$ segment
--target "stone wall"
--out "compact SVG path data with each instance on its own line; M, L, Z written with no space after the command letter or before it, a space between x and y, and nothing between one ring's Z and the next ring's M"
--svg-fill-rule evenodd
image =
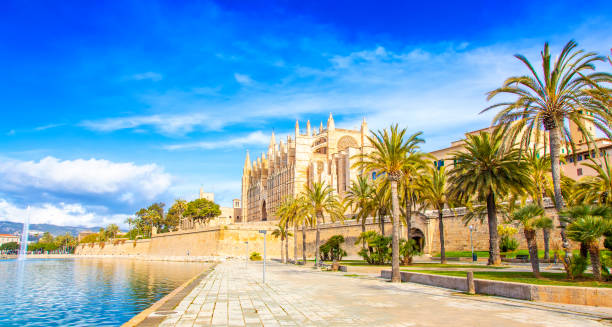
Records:
M77 247L76 254L86 254L144 255L165 257L172 256L213 256L244 257L247 253L247 241L249 253L256 251L263 255L263 235L258 230L268 230L267 241L267 253L270 258L280 258L280 240L270 235L275 228L274 222L251 222L230 225L209 227L196 230L173 232L154 235L151 240L127 241L110 241L103 244L84 244ZM362 230L361 224L350 219L342 223L320 224L321 245L331 237L339 234L345 236L345 242L342 247L348 252L347 258L357 258L361 245L355 243ZM453 212L444 212L446 251L470 251L470 231L464 224L461 210ZM422 232L425 238L424 245L425 254L434 254L439 252L439 240L438 219L432 218L436 214L428 213L424 214L414 214L412 224L413 229ZM475 250L488 251L488 230L486 221L482 224L474 221L475 230L473 236ZM313 258L315 251L315 229L309 227L306 231L306 252L308 258ZM294 258L294 239L297 238L298 248L298 258L302 258L302 232L300 227L297 234L289 238L289 257ZM370 219L366 225L366 230L380 231L380 225ZM520 241L520 248L526 248L526 243L521 229L514 238ZM551 242L561 242L558 229L551 230ZM548 216L555 217L554 226L559 224L553 209L547 209ZM389 221L385 225L385 234L390 236L392 227ZM542 231L538 231L538 246L543 249ZM406 230L403 225L400 231L401 238L406 238Z

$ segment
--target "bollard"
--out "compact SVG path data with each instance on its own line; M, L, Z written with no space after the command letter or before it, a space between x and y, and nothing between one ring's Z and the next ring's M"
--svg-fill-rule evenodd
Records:
M473 272L474 271L468 271L467 274L467 290L468 294L475 294L474 274Z

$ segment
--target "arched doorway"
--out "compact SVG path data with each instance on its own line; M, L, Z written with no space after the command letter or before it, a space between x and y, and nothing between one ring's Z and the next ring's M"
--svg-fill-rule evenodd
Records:
M267 217L266 204L265 199L262 204L262 211L261 218L262 216L262 221L267 221Z
M419 252L423 252L425 243L425 238L424 234L420 229L416 228L412 228L411 231L411 238L416 241L416 244Z

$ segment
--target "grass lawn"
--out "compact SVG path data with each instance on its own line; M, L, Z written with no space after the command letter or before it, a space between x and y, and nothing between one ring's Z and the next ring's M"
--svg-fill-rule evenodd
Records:
M571 286L594 287L599 287L612 288L612 282L598 282L587 279L590 278L590 274L584 274L588 277L578 280L573 281L566 279L565 273L549 273L545 272L541 273L542 277L541 279L534 278L532 272L515 272L493 271L474 271L474 278L514 282L543 285ZM466 277L466 271L445 271L423 270L417 270L401 269L404 271L408 271L449 276Z
M446 251L446 258L455 257L465 257L470 258L472 255L471 251ZM510 252L502 252L501 254L506 256L508 258L514 258L518 255L527 255L529 254L527 249L523 249ZM476 251L478 257L488 258L489 254L488 251ZM539 258L544 258L544 251L539 249L538 254ZM575 255L579 254L579 250L576 249L571 252ZM559 251L559 256L562 257L564 256L564 251ZM436 257L440 257L440 253L436 253L432 256ZM602 253L610 252L611 251L605 250L601 250ZM555 255L553 253L551 250L550 254L551 258Z
M415 263L411 265L405 266L400 266L407 268L415 267L422 268L466 268L473 269L471 268L496 269L504 269L509 267L499 266L492 266L469 264L442 264L433 262L431 263ZM342 265L353 266L358 266L381 267L390 267L390 264L382 265L371 265L366 262L362 260L343 260L338 263ZM325 263L329 264L333 263L330 261L325 261Z

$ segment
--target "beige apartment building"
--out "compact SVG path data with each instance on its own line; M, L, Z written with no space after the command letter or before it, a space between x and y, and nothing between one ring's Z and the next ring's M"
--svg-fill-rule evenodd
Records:
M359 130L353 130L336 128L333 117L330 113L325 128L322 121L318 129L311 128L310 121L306 121L306 131L300 131L299 121L296 121L294 138L288 135L285 143L281 139L278 143L273 132L272 134L267 153L263 153L252 161L247 151L243 170L242 185L242 206L244 222L273 220L277 219L274 215L277 208L287 196L294 196L303 191L306 187L314 182L324 182L328 185L342 198L359 172L352 167L356 155L369 152L369 144L367 138L369 132L365 118Z
M562 173L567 176L576 180L586 176L595 176L596 170L582 164L586 163L592 163L591 159L600 166L605 165L604 161L612 152L612 140L600 138L595 140L594 145L588 146L586 137L578 128L575 124L570 123L570 134L575 143L575 152L572 156L572 149L568 146L561 148L561 155L566 161L561 163ZM465 138L451 143L449 147L430 152L435 159L433 164L437 167L445 166L448 170L454 165L453 153L464 151L465 145ZM465 136L477 134L481 132L491 132L494 127L488 127L482 129L465 133ZM595 135L595 129L592 123L585 121L584 124L586 129L591 135ZM535 145L541 154L544 153L544 143ZM528 147L533 148L533 143Z

